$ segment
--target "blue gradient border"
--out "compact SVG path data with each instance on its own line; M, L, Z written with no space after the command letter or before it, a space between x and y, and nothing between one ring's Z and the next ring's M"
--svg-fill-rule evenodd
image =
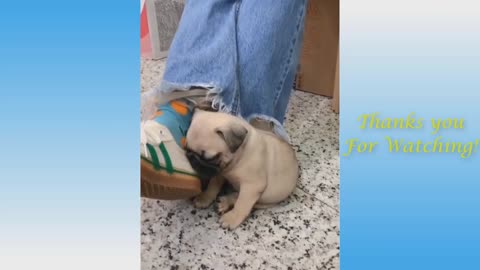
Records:
M0 145L0 269L138 269L140 265L140 240L139 157L138 153L139 129L139 1L48 1L3 1L0 10L0 32L2 36L0 44L0 121L2 125Z
M480 75L480 28L479 3L472 1L389 1L369 0L365 1L343 0L341 6L341 109L340 153L347 152L346 139L357 138L363 141L378 141L383 142L370 154L356 154L341 158L341 269L480 269L480 178L478 169L480 164L480 153L475 153L467 160L453 154L393 154L388 152L384 139L386 135L399 138L434 140L428 121L425 128L416 131L396 130L360 130L357 118L360 114L377 112L384 117L405 117L412 112L426 119L443 117L464 118L466 124L464 130L446 130L439 132L442 137L465 142L480 139Z

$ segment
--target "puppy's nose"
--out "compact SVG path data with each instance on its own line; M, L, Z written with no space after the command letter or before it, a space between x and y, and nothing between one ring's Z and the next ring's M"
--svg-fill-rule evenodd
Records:
M186 155L188 159L192 158L194 154L193 153L192 151L187 149L186 151Z
M202 186L204 183L204 181L207 181L219 174L219 169L218 165L210 163L202 156L199 154L195 152L187 150L186 153L187 158L189 162L192 167L197 173L202 181Z

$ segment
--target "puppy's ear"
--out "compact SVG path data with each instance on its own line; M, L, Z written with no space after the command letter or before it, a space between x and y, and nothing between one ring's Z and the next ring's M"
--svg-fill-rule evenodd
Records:
M243 126L240 124L233 124L233 123L223 127L217 128L215 131L226 143L232 153L236 152L240 146L241 146L245 139L247 134L248 134L248 130Z
M273 132L274 128L274 123L271 121L266 120L258 118L252 118L249 123L254 127L261 130L269 132Z

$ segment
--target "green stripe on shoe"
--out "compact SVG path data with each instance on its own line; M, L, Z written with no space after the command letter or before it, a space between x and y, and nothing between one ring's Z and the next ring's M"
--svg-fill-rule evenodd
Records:
M153 160L149 160L148 158L141 156L141 158L149 163L153 166L155 170L163 170L167 171L167 173L171 174L176 173L183 174L195 177L198 177L198 175L191 173L179 170L177 170L174 168L167 150L163 143L162 142L159 146L165 161L165 167L160 164L156 150L152 145L148 144L147 143L147 148Z
M161 144L159 146L160 149L164 158L165 162L166 169L167 173L172 174L174 173L174 170L172 164L171 159L165 146L163 142L161 142Z
M146 145L147 147L149 152L151 157L152 157L152 163L155 169L157 170L161 168L159 160L156 152L154 147L152 145L148 144Z

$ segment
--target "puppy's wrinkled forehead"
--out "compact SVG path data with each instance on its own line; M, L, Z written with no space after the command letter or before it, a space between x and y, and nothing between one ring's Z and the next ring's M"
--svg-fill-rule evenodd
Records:
M214 132L214 130L218 125L218 120L214 113L211 113L199 110L196 110L192 119L191 125L188 131L195 135L199 134L200 135L205 135L208 133Z
M216 129L225 123L226 121L221 114L218 113L201 111L200 110L195 112L189 129L187 135L187 142L188 148L193 151L198 152L205 151L209 156L217 154L221 150L220 147L222 146L220 138L216 134Z
M243 143L248 133L248 129L240 119L240 118L224 113L200 111L195 111L190 128L187 134L187 147L194 152L207 154L207 157L211 157L221 153L233 153L237 151Z

